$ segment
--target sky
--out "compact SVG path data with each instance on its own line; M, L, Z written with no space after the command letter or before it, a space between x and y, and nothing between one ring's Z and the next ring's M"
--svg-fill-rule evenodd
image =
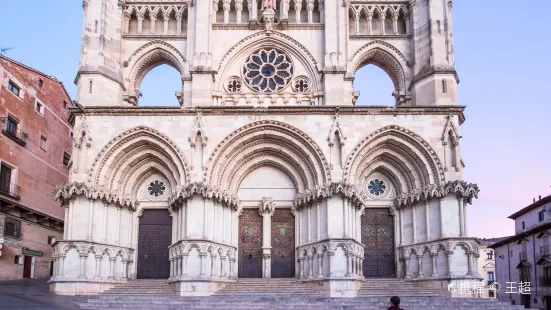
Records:
M456 66L460 81L458 89L458 104L467 106L465 111L466 121L461 127L461 150L465 163L464 180L478 184L481 190L479 197L469 208L468 215L469 235L477 237L496 237L514 234L513 220L506 218L519 209L531 204L534 197L551 195L551 96L545 93L551 86L551 61L551 36L549 32L549 18L551 11L551 0L463 0L454 2L452 14ZM5 55L57 78L63 82L72 97L76 98L75 78L80 56L83 14L81 1L58 0L54 1L25 0L25 15L7 13L20 11L21 1L3 1L0 22L0 48L12 48ZM149 72L142 85L142 105L177 105L175 93L181 86L177 71L167 66L161 66ZM368 65L356 74L355 88L361 92L359 104L393 105L391 81L382 70Z

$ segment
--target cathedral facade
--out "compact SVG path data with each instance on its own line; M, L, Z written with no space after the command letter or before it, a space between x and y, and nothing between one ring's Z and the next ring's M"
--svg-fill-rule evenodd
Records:
M457 281L477 281L478 243L467 235L467 207L478 194L477 185L461 180L464 166L460 146L460 126L464 121L464 106L458 105L456 97L458 79L454 63L451 1L419 0L265 0L83 0L84 20L81 60L77 77L79 107L72 110L76 120L70 183L56 188L55 197L65 209L65 237L54 245L55 270L49 285L58 294L97 293L130 279L166 279L179 295L209 295L238 278L293 278L314 286L329 296L354 296L361 282L370 277L399 277L443 289ZM181 76L182 90L176 94L181 107L140 107L140 84L148 71L164 63L176 68ZM393 81L395 106L354 106L360 94L354 90L355 72L369 63L381 67Z

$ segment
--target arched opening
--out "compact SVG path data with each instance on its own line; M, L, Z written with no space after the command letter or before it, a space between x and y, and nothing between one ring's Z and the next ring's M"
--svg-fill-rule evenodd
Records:
M141 94L138 105L143 107L148 106L173 106L175 107L180 106L176 93L182 91L182 81L180 72L168 64L162 64L149 71L139 86L139 89Z
M394 84L387 73L379 67L375 65L366 65L358 70L355 74L354 90L360 92L360 96L355 106L395 106L396 101L392 94L395 90Z

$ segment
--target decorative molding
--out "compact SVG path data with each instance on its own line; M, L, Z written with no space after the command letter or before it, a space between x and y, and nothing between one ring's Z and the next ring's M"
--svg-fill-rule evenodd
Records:
M355 185L346 183L341 181L342 182L334 182L324 185L317 185L313 188L307 190L303 193L298 193L295 199L294 204L297 209L300 208L305 207L319 201L325 200L335 195L339 195L349 200L352 205L357 209L364 208L367 204L367 200L365 195L360 188Z
M201 182L191 182L179 187L172 193L168 199L170 205L176 205L181 204L194 196L198 196L215 201L234 210L239 210L240 202L237 196L229 192Z
M111 259L115 258L119 256L121 257L123 261L132 262L133 258L134 249L128 247L124 247L88 241L70 240L72 241L58 241L52 245L53 249L52 256L54 259L65 257L69 250L74 249L78 252L80 256L86 255L93 253L96 257L106 255Z
M197 111L196 115L195 116L194 125L191 132L190 137L188 138L190 143L192 147L194 147L198 135L200 135L203 147L207 145L208 138L205 131L203 127L203 117L201 111Z
M112 203L119 207L126 207L134 211L137 209L138 203L136 199L130 195L123 195L116 191L110 191L102 187L88 187L85 183L74 182L57 186L54 190L54 201L60 201L62 206L68 205L70 201L75 199L80 196L82 196L92 200L102 200L108 203Z
M266 214L270 215L271 217L274 213L276 208L276 205L272 198L273 197L263 197L259 205L259 209L258 210L261 217Z
M474 183L469 183L459 180L454 180L441 185L430 184L420 189L416 189L409 193L405 193L399 194L395 200L395 205L402 208L421 202L428 201L432 199L443 198L450 194L455 194L458 199L462 199L466 203L471 204L473 199L474 198L478 198L479 191L478 185Z

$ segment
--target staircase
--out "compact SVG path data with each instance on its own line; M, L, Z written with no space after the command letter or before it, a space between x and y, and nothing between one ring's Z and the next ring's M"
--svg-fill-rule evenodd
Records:
M416 284L396 279L379 279L367 280L362 286L356 298L325 298L306 284L302 284L292 279L238 279L235 283L229 284L212 296L206 297L187 297L175 296L165 280L136 280L123 284L118 285L104 294L93 296L81 296L77 306L83 309L177 309L257 310L288 309L323 310L378 310L388 308L390 296L397 295L402 299L402 308L409 310L471 310L475 309L494 310L501 310L524 309L524 306L513 306L507 303L498 302L494 299L476 298L453 298L441 296L434 292L430 292Z

